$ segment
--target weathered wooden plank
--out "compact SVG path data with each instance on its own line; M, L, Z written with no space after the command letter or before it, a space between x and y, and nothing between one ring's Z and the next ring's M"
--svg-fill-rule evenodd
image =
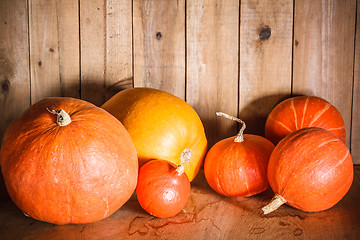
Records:
M159 0L135 0L133 9L134 15L134 86L150 87L164 90L184 99L185 97L185 0L171 0L167 1Z
M46 97L53 96L63 96L80 97L79 92L80 87L79 76L79 37L78 14L78 0L61 0L57 1L53 0L49 1L45 0L29 0L30 28L30 55L31 77L31 90L32 104Z
M124 88L132 87L132 4L130 0L112 1L114 0L98 0L90 1L80 0L80 14L81 58L81 96L82 98L98 105L102 104L115 93Z
M47 1L49 0L29 0L29 25L30 47L30 57L31 79L31 96L32 104L46 97L53 96L60 96L61 90L60 81L59 58L59 43L58 38L59 38L57 22L57 8L55 0Z
M324 98L335 106L340 112L344 118L347 137L346 141L349 148L351 117L353 70L354 48L354 37L356 0L325 0L319 1L303 0L295 1L294 36L293 80L293 94L312 95Z
M240 38L240 96L239 107L240 117L246 122L248 127L246 132L263 135L266 118L276 104L291 94L292 43L293 11L293 0L272 1L268 0L264 1L245 0L241 1Z
M210 1L187 1L186 37L187 39L187 68L186 77L187 81L186 92L186 100L198 113L204 124L209 144L210 147L216 142L226 137L232 136L236 134L236 124L228 120L217 117L215 111L221 111L231 115L236 116L238 112L238 75L239 71L238 67L239 39L239 0L229 0L218 1L212 0Z
M24 111L30 104L30 85L29 62L29 49L28 26L28 6L26 0L4 0L0 2L0 85L0 110L1 114L0 123L0 139L2 139L3 134L8 125Z
M108 0L107 4L106 21L106 55L105 78L105 83L106 89L105 96L105 100L108 99L119 91L124 89L133 87L133 67L132 63L133 59L132 50L132 0Z
M356 30L355 47L354 70L354 74L353 97L352 114L351 139L351 153L353 160L355 164L360 164L360 106L360 0L357 0L357 13Z
M59 55L60 87L60 96L68 96L78 98L80 98L80 73L79 32L79 0L56 0L57 12L57 17L58 37L59 45L58 43Z

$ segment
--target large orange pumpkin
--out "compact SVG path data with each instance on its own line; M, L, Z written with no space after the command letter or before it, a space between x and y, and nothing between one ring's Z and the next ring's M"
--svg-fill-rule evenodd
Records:
M104 110L84 101L71 98L48 98L33 105L18 119L11 124L5 132L0 152L0 158L1 168L9 195L15 203L26 215L39 220L57 224L80 223L87 223L96 221L107 217L120 208L130 197L134 191L137 183L138 165L136 151L129 134L118 120Z
M265 214L271 212L284 203L301 210L309 212L314 212L329 209L342 199L349 189L352 183L353 177L353 165L350 153L345 144L329 131L321 128L316 128L312 127L299 130L289 135L279 142L271 155L268 166L268 177L269 183L275 194L273 201L263 209Z
M207 149L207 142L202 123L197 114L191 106L181 99L169 93L159 90L148 88L133 88L119 92L105 103L102 107L120 120L129 132L137 150L140 167L151 159L159 159L169 161L177 165L182 164L190 181L192 181L198 172L201 165Z
M207 181L211 188L222 195L230 197L245 197L255 195L268 189L269 185L267 177L267 167L270 155L275 146L270 141L263 137L257 135L247 134L243 134L246 124L241 120L223 113L218 113L216 114L242 123L242 127L237 136L224 139L218 142L211 148L206 156L204 166L204 173Z
M265 137L276 144L283 138L289 134L297 130L308 127L320 127L329 130L345 143L346 137L344 122L342 117L338 110L331 104L322 98L311 96L299 96L284 100L280 103L270 112L265 125Z

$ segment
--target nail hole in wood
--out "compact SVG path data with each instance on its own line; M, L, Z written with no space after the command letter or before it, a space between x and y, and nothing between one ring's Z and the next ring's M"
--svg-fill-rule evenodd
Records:
M162 33L161 32L157 32L156 35L156 39L159 40L162 38Z
M296 39L295 41L295 45L296 47L299 43Z
M54 52L54 49L52 48L49 49L50 52Z
M42 64L42 62L40 61L38 61L38 66L41 66Z
M260 30L259 37L262 40L266 40L270 38L271 34L271 28L269 26L265 26Z

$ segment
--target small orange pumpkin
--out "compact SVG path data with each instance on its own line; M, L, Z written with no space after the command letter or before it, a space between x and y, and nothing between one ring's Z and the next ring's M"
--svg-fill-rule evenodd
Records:
M185 206L190 195L190 183L182 165L177 166L165 160L151 160L141 167L139 171L138 181L136 189L137 198L142 208L151 215L161 218L171 217L177 215Z
M202 164L207 148L207 141L202 123L198 115L191 106L181 99L169 93L159 90L148 88L133 88L124 90L118 93L106 102L102 107L121 121L130 134L137 150L140 166L152 159L159 159L166 160L178 165L182 162L186 173L191 182L198 172Z
M308 127L320 127L329 130L345 143L346 139L345 127L343 119L338 110L331 104L322 98L311 96L299 96L284 100L280 103L270 112L265 125L265 137L276 144L283 138L289 134L297 130Z
M299 130L292 133L279 142L270 157L268 168L268 177L270 185L275 194L274 198L268 205L263 208L265 214L272 212L285 203L300 210L310 212L315 212L329 209L342 199L348 191L353 181L353 164L350 153L345 144L332 133L330 131L320 128L311 127Z
M109 216L121 207L131 196L135 189L137 180L138 166L136 151L129 134L120 122L110 114L90 103L77 99L56 97L58 98L48 98L33 105L8 127L4 135L0 153L1 168L8 193L16 205L27 215L35 219L56 224L81 223L95 222Z
M214 145L209 151L205 159L204 166L204 171L206 179L211 188L222 195L230 197L240 197L252 196L268 189L269 185L267 177L267 166L269 158L274 146L270 141L260 136L248 134L242 134L246 126L242 120L219 112L216 114L242 123L242 127L236 137L232 137L222 140Z

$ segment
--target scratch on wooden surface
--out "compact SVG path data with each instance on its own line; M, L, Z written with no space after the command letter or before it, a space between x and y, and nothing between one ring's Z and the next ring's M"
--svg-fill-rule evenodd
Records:
M293 232L294 236L299 236L303 234L303 230L299 228L296 228Z
M208 222L214 227L221 233L222 232L219 226L215 223L213 219L209 218L198 218L197 215L198 213L193 212L191 213L183 213L183 212L171 218L143 217L136 216L130 223L128 229L128 236L134 235L137 233L142 236L147 235L151 229L155 230L155 234L162 229L170 225L177 225L191 223Z
M255 235L261 234L265 232L265 228L261 227L254 227L250 229L249 233L252 234L257 234Z
M298 214L289 214L290 217L297 218L301 220L305 220L305 217Z
M209 218L203 218L198 221L194 221L196 222L209 221L210 221L210 222L221 234L222 232L220 228L221 227L218 227L215 223L213 219Z
M136 216L130 223L128 229L128 234L129 236L133 235L137 233L142 236L146 235L149 231L149 226L148 228L144 222L148 221L147 220L147 218L143 217ZM140 228L139 226L140 224Z
M84 225L81 230L80 232L81 234L84 230L86 226L87 225Z
M290 226L290 224L283 221L280 221L279 224L281 226Z

